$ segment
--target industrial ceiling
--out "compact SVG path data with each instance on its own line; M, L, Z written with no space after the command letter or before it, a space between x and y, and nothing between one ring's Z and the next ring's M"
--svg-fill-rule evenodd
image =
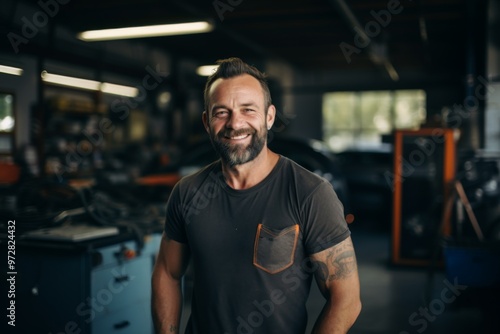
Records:
M2 4L4 13L1 24L5 36L10 31L20 31L22 22L15 22L20 15L20 3L29 3L34 6L58 1L58 12L50 18L52 24L64 27L74 34L85 30L208 20L216 27L211 33L141 39L144 44L166 51L174 57L190 59L200 64L209 64L218 59L230 56L239 56L246 59L276 59L288 64L294 69L306 71L367 70L379 67L393 79L391 69L396 73L411 72L448 73L463 72L466 65L468 47L483 38L484 26L483 13L475 11L474 1L462 0L308 0L281 0L277 1L261 0L110 0L36 0L7 1ZM2 44L4 50L10 48L4 37ZM89 42L95 45L102 42Z

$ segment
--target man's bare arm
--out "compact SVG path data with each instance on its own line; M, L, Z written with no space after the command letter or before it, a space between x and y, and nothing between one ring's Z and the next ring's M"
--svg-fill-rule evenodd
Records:
M181 280L186 270L189 258L189 251L187 245L175 241L168 238L164 233L162 238L158 255L155 264L152 277L152 313L156 334L179 333L179 327L182 310L182 301Z
M312 261L316 264L315 278L321 291L327 300L325 305L313 329L314 334L346 334L357 318L361 310L360 291L359 280L356 260L354 248L350 237L340 243L330 248L315 254L311 256Z

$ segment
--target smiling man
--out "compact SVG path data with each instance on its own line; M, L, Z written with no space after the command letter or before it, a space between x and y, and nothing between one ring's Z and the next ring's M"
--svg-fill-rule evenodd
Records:
M324 308L315 325L314 333L347 333L360 312L359 283L355 255L350 233L344 218L342 206L329 182L267 148L267 134L274 122L276 113L264 75L260 71L236 58L219 61L219 68L207 81L205 89L205 109L202 120L213 145L221 159L207 166L198 172L183 179L176 185L168 201L165 228L152 279L153 296L152 311L157 333L178 333L182 307L182 277L191 258L194 277L192 309L186 332L190 334L207 333L227 334L272 333L303 334L307 323L306 303L313 275L326 300Z
M252 161L262 152L266 142L267 126L273 122L275 113L274 107L262 102L262 94L259 82L249 75L241 75L230 80L218 81L213 83L211 87L213 103L210 108L211 117L205 112L203 116L203 121L215 148L225 162L232 168Z

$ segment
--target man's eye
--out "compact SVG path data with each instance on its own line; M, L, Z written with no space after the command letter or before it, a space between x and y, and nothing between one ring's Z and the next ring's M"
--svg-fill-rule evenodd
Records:
M228 112L226 111L218 111L214 113L214 117L220 118L222 117L226 117L228 114Z
M244 110L247 112L252 112L256 110L248 108Z

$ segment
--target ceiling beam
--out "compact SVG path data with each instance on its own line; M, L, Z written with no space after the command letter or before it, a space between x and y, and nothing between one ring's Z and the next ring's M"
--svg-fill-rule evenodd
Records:
M358 19L344 0L328 0L339 12L355 33L359 35L364 42L368 44L366 48L370 58L375 65L383 67L393 81L399 81L399 75L385 53L386 45L376 45L374 41L368 36Z

